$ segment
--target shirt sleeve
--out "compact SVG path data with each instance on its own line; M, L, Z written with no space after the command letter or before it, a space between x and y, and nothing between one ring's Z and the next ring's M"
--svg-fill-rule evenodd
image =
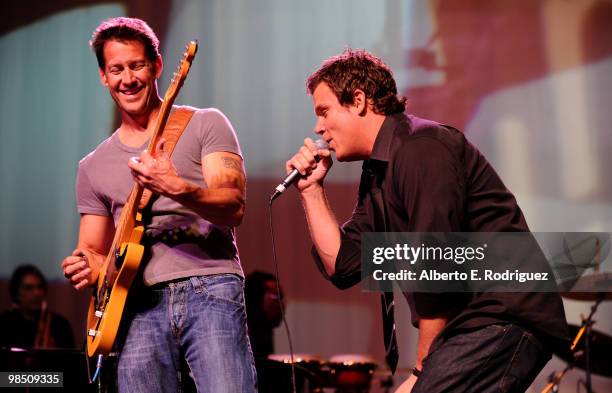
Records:
M495 170L477 148L466 141L466 162L469 196L466 207L469 216L468 231L496 232L500 231L509 232L521 232L529 230L527 223L514 195L509 191Z
M212 108L199 111L194 116L200 117L202 124L200 125L201 129L200 139L201 145L201 157L213 152L228 152L233 153L242 157L242 154L236 134L228 118L218 109Z
M111 216L110 207L100 195L95 190L87 173L86 168L80 164L77 173L76 184L75 189L77 205L77 209L80 214L89 214L105 216Z
M337 287L341 289L346 289L358 283L361 279L361 234L365 232L372 232L373 230L364 205L360 196L350 219L340 227L341 237L341 245L335 263L335 270L332 276L328 275L320 258L314 246L312 249L312 254L317 266L325 278L329 280ZM360 195L362 194L360 189Z

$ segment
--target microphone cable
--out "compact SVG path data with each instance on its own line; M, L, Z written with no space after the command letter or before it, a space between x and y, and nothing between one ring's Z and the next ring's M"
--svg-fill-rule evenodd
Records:
M279 270L276 252L273 224L273 215L272 204L275 197L271 196L268 204L269 210L269 222L272 245L272 252L275 274L277 295L284 328L287 335L290 355L291 379L293 393L297 393L296 385L295 370L294 354L292 340L289 328L285 317L285 313L283 305L283 301L281 296L280 287Z

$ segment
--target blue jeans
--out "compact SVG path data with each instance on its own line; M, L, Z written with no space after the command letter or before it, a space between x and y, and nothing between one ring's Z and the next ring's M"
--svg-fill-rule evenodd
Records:
M530 332L516 325L510 324L491 325L470 331L465 331L445 337L438 337L433 343L428 356L424 359L422 372L411 393L463 392L496 393L523 392L527 389L541 370L551 358L551 352Z
M118 383L120 392L176 392L181 390L181 365L186 362L199 393L247 393L256 392L256 376L252 353L247 334L246 316L243 291L243 279L231 273L187 278L181 281L170 282L158 288L137 290L128 302L126 313L128 325L124 343L120 351L118 363Z

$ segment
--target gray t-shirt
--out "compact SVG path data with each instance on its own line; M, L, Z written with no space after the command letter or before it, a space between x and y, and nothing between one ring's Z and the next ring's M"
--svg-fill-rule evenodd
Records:
M154 200L146 227L143 243L149 245L150 255L145 254L144 283L149 286L162 282L192 276L226 273L234 273L243 277L233 227L215 225L201 217L191 210L168 198L153 196ZM124 204L134 184L127 162L132 157L137 156L147 147L148 142L139 148L130 147L123 144L116 132L80 161L76 181L77 208L79 213L108 216L112 215L116 224ZM171 159L181 177L201 187L206 187L202 172L202 157L212 152L230 152L242 156L236 135L228 119L218 109L198 109L186 127L173 152Z

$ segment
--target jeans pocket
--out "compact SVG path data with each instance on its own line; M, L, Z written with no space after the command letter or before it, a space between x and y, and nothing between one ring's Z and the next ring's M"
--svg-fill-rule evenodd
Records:
M232 274L216 274L218 275L204 276L199 277L202 288L202 292L212 300L217 301L238 307L243 307L244 303L243 286L243 281L239 276Z
M541 352L545 353L550 351L538 337L532 333L526 330L525 334L525 338L533 345L538 348ZM551 357L552 359L552 355L551 353Z
M517 327L516 329L522 330L522 333L506 369L500 381L500 391L505 392L525 391L531 384L537 375L550 359L552 355L537 338L533 333Z

